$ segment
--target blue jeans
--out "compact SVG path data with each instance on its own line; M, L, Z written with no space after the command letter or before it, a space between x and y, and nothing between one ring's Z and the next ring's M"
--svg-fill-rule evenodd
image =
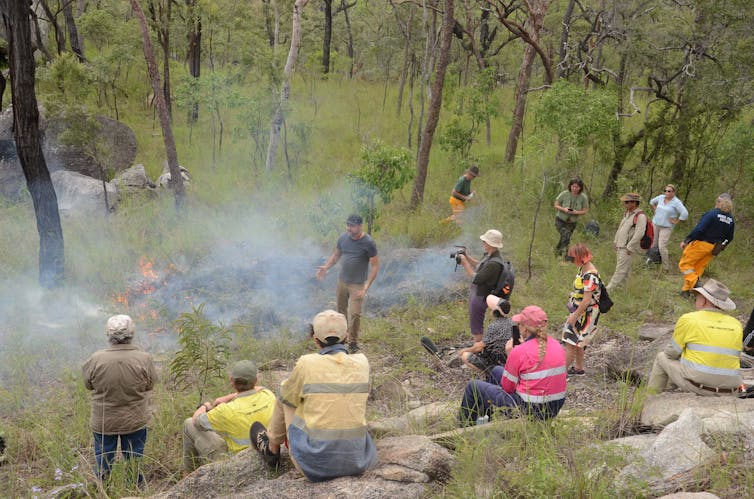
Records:
M96 462L97 472L101 480L105 479L109 476L111 466L116 454L119 439L122 454L125 460L130 460L134 459L138 472L138 484L142 484L144 480L139 465L140 458L143 457L143 453L147 438L147 427L132 433L122 434L105 435L100 433L94 432L94 447Z

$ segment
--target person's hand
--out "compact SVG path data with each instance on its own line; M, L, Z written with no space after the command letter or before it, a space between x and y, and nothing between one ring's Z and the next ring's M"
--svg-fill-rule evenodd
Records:
M362 299L366 294L367 290L366 285L365 287L359 290L354 293L355 298L360 299Z
M323 266L319 266L318 265L317 270L315 275L317 279L321 281L325 278L327 271L327 270L324 265Z
M574 327L577 320L576 314L572 313L570 313L566 321L566 322L569 326Z
M686 244L683 240L680 244L680 248L683 249L686 247Z

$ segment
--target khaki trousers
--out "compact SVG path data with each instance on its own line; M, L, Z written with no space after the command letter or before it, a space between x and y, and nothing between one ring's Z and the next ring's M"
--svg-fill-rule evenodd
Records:
M627 279L631 269L633 256L626 248L618 248L617 253L616 269L610 281L607 285L606 288L610 291L622 284Z
M222 459L228 455L228 449L225 440L219 435L213 431L205 431L197 427L193 422L191 417L184 421L183 430L183 464L184 470L191 472L201 465Z
M682 375L680 361L671 359L663 352L658 352L655 359L649 378L647 386L648 390L657 393L661 392L667 388L668 381L674 386L685 392L694 393L701 396L713 397L718 396L730 396L730 393L718 393L702 389L685 379Z
M670 268L670 263L668 250L667 246L673 229L672 227L663 227L655 226L655 242L654 246L657 247L661 256L663 269L669 272Z
M295 408L284 404L278 399L274 408L270 423L267 429L267 435L270 443L278 445L281 445L287 441L287 429L295 414ZM291 460L297 470L303 474L299 465L296 461L291 453L289 452Z
M364 298L355 298L355 292L364 289L364 284L348 284L338 279L336 294L337 311L345 315L348 322L348 343L357 343L360 329L360 320Z

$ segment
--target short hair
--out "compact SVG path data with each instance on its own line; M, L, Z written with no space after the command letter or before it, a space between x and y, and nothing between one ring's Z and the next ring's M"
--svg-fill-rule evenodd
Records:
M236 390L240 392L251 390L256 385L256 380L252 381L243 379L239 379L233 378L233 385Z
M574 177L569 180L568 184L568 188L570 191L570 189L573 184L577 184L580 188L580 193L583 192L584 188L584 184L582 180L578 177Z
M568 249L568 256L572 257L577 264L583 264L589 262L592 258L592 254L589 248L584 244L580 242Z
M733 204L731 196L727 193L723 193L718 196L716 200L715 206L725 213L731 213L733 210Z

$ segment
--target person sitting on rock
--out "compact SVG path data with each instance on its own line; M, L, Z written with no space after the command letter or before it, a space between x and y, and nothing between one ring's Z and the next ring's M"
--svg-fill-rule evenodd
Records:
M467 365L481 374L489 375L494 367L504 365L507 358L506 344L513 338L518 338L518 329L507 315L510 311L510 301L494 295L488 295L486 301L488 308L492 310L495 319L487 328L481 340L460 351L461 360Z
M547 334L547 315L539 306L531 305L523 309L521 313L512 317L513 322L519 324L522 343L510 351L504 368L498 366L493 369L490 377L495 383L473 380L467 384L461 403L460 420L462 425L467 425L484 416L492 416L496 411L508 416L514 415L516 409L536 419L545 420L555 417L563 406L566 395L566 376L565 353L559 342Z
M248 447L251 443L249 439L249 429L254 422L268 424L271 418L276 396L269 390L262 387L256 387L257 369L251 360L241 360L232 366L229 375L234 392L218 398L213 402L206 402L199 406L191 418L185 420L183 428L183 465L185 471L190 472L203 464L221 459L230 453L234 454Z
M259 422L253 424L250 431L251 439L268 468L275 468L279 462L281 444L287 440L291 459L295 467L310 481L319 482L343 476L358 475L377 464L376 447L367 429L366 418L366 405L369 392L369 362L362 353L349 354L344 342L348 336L346 316L331 309L315 315L309 332L320 352L301 356L289 377L281 383L278 399L268 428Z
M648 391L658 393L666 389L669 383L683 391L705 396L722 396L738 393L742 382L739 372L742 343L742 328L739 320L722 312L736 309L736 305L729 297L729 289L723 284L713 279L708 279L703 286L690 289L695 295L695 311L682 315L676 323L671 342L664 350L657 353L647 384Z

